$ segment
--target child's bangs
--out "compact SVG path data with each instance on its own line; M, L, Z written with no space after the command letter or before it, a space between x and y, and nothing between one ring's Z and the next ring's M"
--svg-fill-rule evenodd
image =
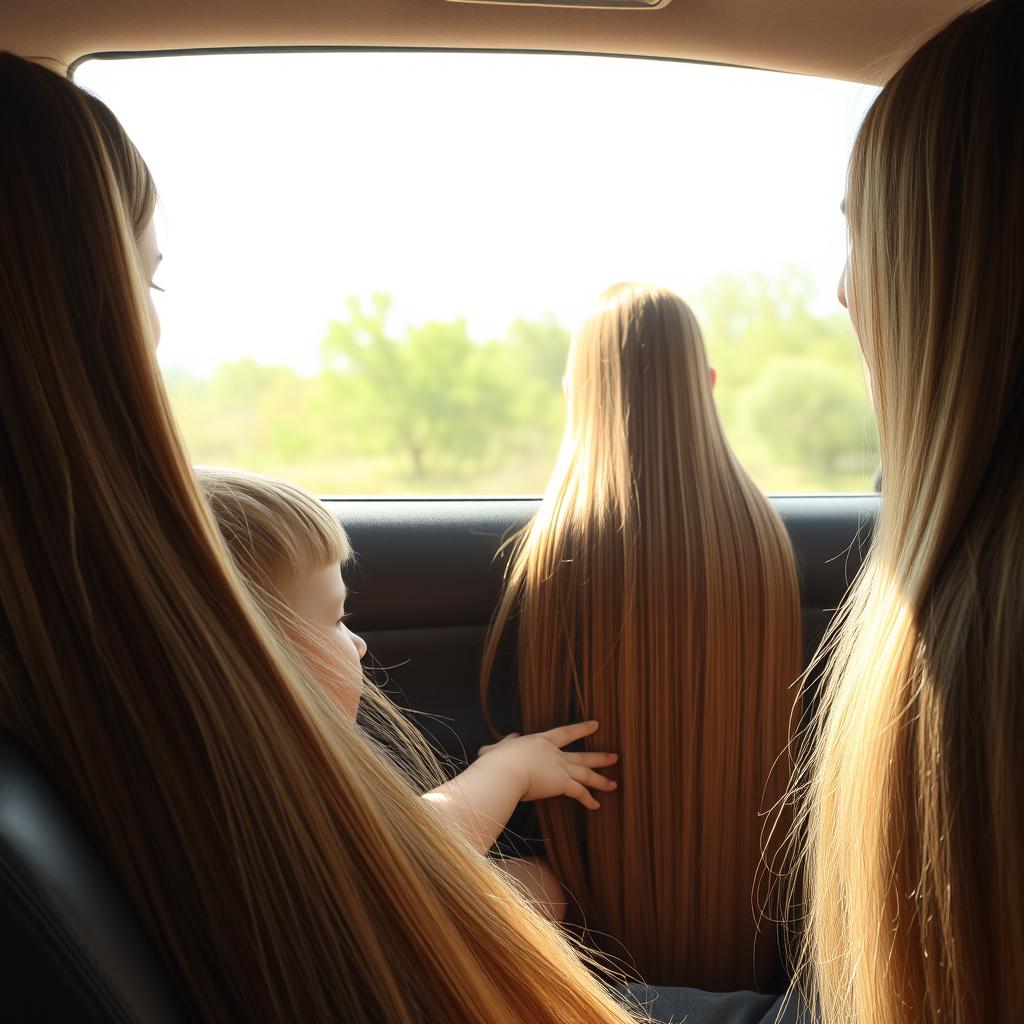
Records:
M300 491L294 490L288 485L283 486L290 492L285 497L293 528L289 532L297 548L296 553L296 562L305 564L312 568L319 568L347 562L351 557L352 553L347 534L339 522L322 503Z
M243 574L252 583L263 583L297 571L318 569L347 562L352 554L347 535L338 521L322 503L301 489L283 480L239 471L198 467L196 473L200 486L208 500L217 523Z

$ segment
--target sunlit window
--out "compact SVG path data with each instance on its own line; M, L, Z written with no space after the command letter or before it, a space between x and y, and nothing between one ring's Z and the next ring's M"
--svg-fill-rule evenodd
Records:
M877 465L877 447L857 341L834 292L847 249L841 208L849 146L872 91L858 85L761 71L660 61L540 54L341 51L328 53L241 54L90 60L78 67L76 81L108 101L145 155L159 186L161 364L193 461L275 473L324 495L535 494L542 492L557 450L563 416L561 382L569 334L607 286L628 279L674 288L697 309L718 375L716 400L736 452L762 488L775 493L869 490Z

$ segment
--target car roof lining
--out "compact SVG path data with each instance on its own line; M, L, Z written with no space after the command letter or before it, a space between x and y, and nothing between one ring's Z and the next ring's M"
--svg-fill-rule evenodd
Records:
M112 61L183 56L281 54L312 53L391 53L494 54L588 57L599 57L618 60L649 60L670 63L682 63L708 66L741 68L751 70L750 66L714 61L696 60L689 58L655 55L625 54L575 50L493 48L390 46L357 46L336 45L332 46L234 46L186 48L162 50L108 51L83 54L66 66L67 76L73 78L79 67L91 60ZM774 71L775 69L751 69Z
M5 46L14 52L68 66L89 54L276 48L280 49L387 48L541 51L656 57L789 71L873 83L883 82L890 68L909 48L973 3L963 0L775 0L673 0L668 7L655 10L612 11L481 5L433 0L292 0L286 5L277 0L177 0L173 5L154 0L50 0L45 4L12 4L0 16Z

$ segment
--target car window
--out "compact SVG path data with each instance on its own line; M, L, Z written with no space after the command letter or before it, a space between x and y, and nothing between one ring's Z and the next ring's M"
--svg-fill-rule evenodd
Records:
M161 366L193 460L283 475L323 495L536 494L543 490L559 441L563 412L561 382L569 334L607 286L628 279L664 285L678 291L698 312L717 374L716 401L734 448L760 486L775 493L870 490L877 467L877 446L857 341L834 293L848 245L840 205L850 142L873 91L860 85L763 71L665 61L550 54L337 51L90 59L78 67L75 80L110 103L150 163L159 189Z

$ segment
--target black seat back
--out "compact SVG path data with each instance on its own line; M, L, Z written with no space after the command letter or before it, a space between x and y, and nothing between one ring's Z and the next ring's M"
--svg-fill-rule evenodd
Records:
M0 996L0 1019L6 1021L145 1022L149 1024L181 1024L189 1019L131 905L71 811L29 752L8 734L0 730L0 967L4 980Z

